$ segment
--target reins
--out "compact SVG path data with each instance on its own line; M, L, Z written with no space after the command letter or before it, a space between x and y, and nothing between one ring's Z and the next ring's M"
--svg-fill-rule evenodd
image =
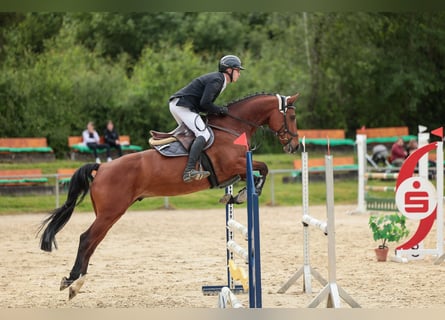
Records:
M237 131L229 129L216 125L212 124L208 124L208 126L219 130L222 131L226 132L233 135L237 137L240 136L240 132L239 134Z
M225 116L229 117L236 120L240 122L251 126L256 128L257 129L263 126L261 126L251 121L246 120L233 115L227 114ZM242 134L234 130L225 128L217 125L211 124L207 124L211 127L228 133L233 135L237 137L241 135Z
M240 118L236 116L230 114L226 114L226 116L231 117L231 118L236 120L245 124L247 124L253 127L257 128L261 127L261 126L251 121Z
M289 144L292 139L298 137L298 133L294 133L289 131L287 122L286 115L287 108L295 108L291 105L286 105L286 97L281 96L277 95L279 98L279 109L282 110L284 118L284 122L281 128L277 131L272 130L269 126L267 129L282 140L282 135L289 134L292 138L287 141L286 144ZM226 114L225 116L258 129L259 128L264 128L264 126L259 125L253 122L230 114ZM233 135L237 137L242 134L234 130L225 128L217 125L211 124L207 124L211 127L228 133Z

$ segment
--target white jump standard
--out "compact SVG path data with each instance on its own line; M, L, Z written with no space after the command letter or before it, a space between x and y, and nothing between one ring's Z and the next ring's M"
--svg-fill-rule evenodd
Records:
M417 229L409 240L396 248L396 256L400 257L408 255L431 255L437 257L433 264L439 264L445 260L443 231L444 217L443 203L444 199L443 181L444 177L443 148L443 127L431 131L431 134L440 137L439 141L429 143L417 149L405 160L401 168L399 176L396 183L396 203L399 210L405 216L410 219L419 221ZM436 154L436 181L435 186L430 182L426 173L419 172L420 176L413 175L417 165L421 168L420 161L424 158L428 159L427 154L434 150ZM435 247L431 248L425 248L421 243L430 232L434 224L436 225L436 240Z
M340 308L340 297L353 308L360 308L360 305L349 296L336 282L336 265L335 242L334 196L333 175L333 157L329 154L325 156L326 180L326 198L327 218L326 222L314 218L309 215L308 196L308 160L307 151L302 153L302 177L303 215L302 219L303 227L303 248L304 264L278 291L278 293L285 293L290 286L294 283L303 275L303 291L306 293L312 293L311 282L311 275L319 281L324 287L308 306L309 308L313 308L317 306L325 299L327 299L327 308ZM328 279L327 281L316 271L311 266L309 260L309 243L308 230L309 226L315 227L322 231L328 238Z

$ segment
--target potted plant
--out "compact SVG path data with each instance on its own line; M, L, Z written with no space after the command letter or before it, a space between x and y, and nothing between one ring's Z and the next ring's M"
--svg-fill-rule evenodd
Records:
M373 239L377 241L381 240L381 244L375 250L377 258L377 261L386 261L389 249L386 243L393 242L397 242L408 235L409 231L406 226L406 217L397 213L392 214L371 215L369 219L369 227L371 228L373 235Z

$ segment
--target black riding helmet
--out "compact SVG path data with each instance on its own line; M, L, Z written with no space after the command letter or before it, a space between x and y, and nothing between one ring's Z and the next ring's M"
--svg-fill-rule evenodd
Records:
M245 70L245 68L241 66L241 61L237 56L233 55L227 55L223 57L222 57L219 62L219 72L224 72L229 68L244 70Z

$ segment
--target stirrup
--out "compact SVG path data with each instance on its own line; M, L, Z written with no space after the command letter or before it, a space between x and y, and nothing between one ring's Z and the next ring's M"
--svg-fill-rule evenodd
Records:
M210 172L206 171L198 171L194 169L187 171L184 172L183 177L183 181L187 183L192 181L193 180L200 180L210 176Z

